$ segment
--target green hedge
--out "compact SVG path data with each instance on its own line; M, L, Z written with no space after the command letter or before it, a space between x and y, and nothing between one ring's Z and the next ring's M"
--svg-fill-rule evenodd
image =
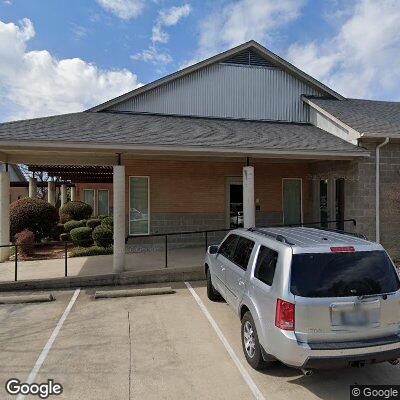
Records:
M80 246L85 247L89 246L93 243L92 236L92 229L88 227L84 226L85 227L80 227L72 229L70 232L71 239L75 242Z
M53 230L56 226L59 218L55 207L43 200L31 198L24 198L13 202L10 206L10 237L11 241L14 241L14 235L26 229L33 232L37 241L39 241L43 238L50 236Z
M101 220L99 219L93 219L95 218L87 220L86 225L87 226L91 228L92 229L93 229L101 224Z
M92 234L93 239L95 244L100 247L107 247L112 245L113 243L113 233L111 229L106 225L102 225L95 227Z
M72 220L67 222L64 224L64 229L66 233L68 233L73 229L74 229L82 227L86 227L86 220L82 220L78 221L76 220Z
M63 206L60 210L60 218L66 222L70 220L79 220L88 219L92 215L93 211L92 207L88 204L80 201L70 201Z
M113 254L113 248L111 247L107 247L91 246L93 247L82 248L78 248L71 251L69 255L71 257L82 257L87 256L106 255Z
M113 230L113 218L109 216L106 217L101 220L101 225L107 227L112 230Z

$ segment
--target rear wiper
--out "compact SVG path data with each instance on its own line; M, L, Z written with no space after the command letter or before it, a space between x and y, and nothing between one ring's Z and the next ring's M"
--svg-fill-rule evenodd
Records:
M397 292L389 292L385 293L382 293L372 294L356 296L358 300L362 300L367 298L376 297L382 297L385 301L389 295L392 295L396 293Z

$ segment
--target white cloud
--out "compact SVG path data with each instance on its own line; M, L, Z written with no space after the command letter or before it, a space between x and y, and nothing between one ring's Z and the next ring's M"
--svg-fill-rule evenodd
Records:
M191 7L188 3L184 5L179 7L175 6L165 10L161 10L156 23L153 27L152 32L152 40L153 44L158 42L161 43L166 43L169 41L169 37L168 33L163 30L163 26L173 26L177 24L181 19L187 17L191 12Z
M128 20L134 18L140 15L143 10L145 6L145 0L96 0L106 10L111 12L121 19Z
M3 111L2 117L6 119L14 119L34 117L70 112L81 111L99 103L133 89L139 85L137 76L126 70L103 70L79 58L65 59L58 60L46 50L36 51L27 51L27 43L36 35L32 22L28 19L24 19L18 24L0 22L0 107ZM3 115L5 109L7 114Z
M143 51L131 56L131 59L136 61L140 61L149 62L155 65L164 65L168 64L172 62L172 58L168 53L164 53L157 50L155 46L151 46L147 49L143 50Z
M304 44L294 44L289 48L288 57L295 65L324 82L342 94L349 97L356 97L400 99L400 3L396 0L382 0L378 2L373 0L358 0L348 11L344 20L335 34L323 41L315 41Z
M199 29L199 45L194 57L191 61L184 63L187 65L208 57L217 53L224 49L230 48L252 39L262 42L268 42L273 31L297 18L306 0L240 0L238 1L231 1L222 8L213 13L201 22Z

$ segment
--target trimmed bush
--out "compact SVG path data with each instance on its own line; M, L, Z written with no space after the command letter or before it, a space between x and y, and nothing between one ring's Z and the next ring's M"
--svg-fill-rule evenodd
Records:
M33 232L26 229L21 232L16 234L15 237L15 242L18 247L19 253L22 257L26 257L34 253L34 250L35 236Z
M80 227L72 229L70 232L71 239L79 245L79 246L86 247L90 246L93 242L92 237L92 229L88 227L84 226L85 227Z
M93 229L101 224L101 220L99 219L89 219L88 221L87 219L86 226L87 226Z
M58 241L60 240L60 236L63 232L64 234L64 224L60 223L58 223L53 229L51 233L50 238L53 240Z
M87 226L86 225L86 220L82 220L78 221L74 220L73 220L66 222L64 225L64 229L66 233L68 233L73 229L83 227Z
M113 243L113 234L112 230L107 226L101 225L94 228L92 235L95 245L101 247L107 247L112 245Z
M99 219L101 220L109 216L107 215L99 215L98 218Z
M70 201L63 206L60 210L60 216L62 219L66 219L66 223L70 220L79 220L88 219L92 215L93 211L92 207L88 204L80 201Z
M106 217L101 220L101 225L107 227L111 230L113 230L113 218L109 216Z
M106 255L113 254L113 248L111 247L105 247L91 246L93 247L83 248L79 248L72 250L69 254L70 257L83 257L87 256Z
M55 207L43 200L31 198L24 198L13 202L10 206L10 239L13 241L16 234L26 229L30 231L34 234L37 241L41 240L42 238L50 236L59 219L57 211Z

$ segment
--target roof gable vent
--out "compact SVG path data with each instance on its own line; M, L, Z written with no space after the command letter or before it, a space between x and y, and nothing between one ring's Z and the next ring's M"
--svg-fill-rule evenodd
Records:
M221 62L227 64L244 65L248 66L269 67L274 67L274 65L255 52L251 50L246 50L233 56Z

